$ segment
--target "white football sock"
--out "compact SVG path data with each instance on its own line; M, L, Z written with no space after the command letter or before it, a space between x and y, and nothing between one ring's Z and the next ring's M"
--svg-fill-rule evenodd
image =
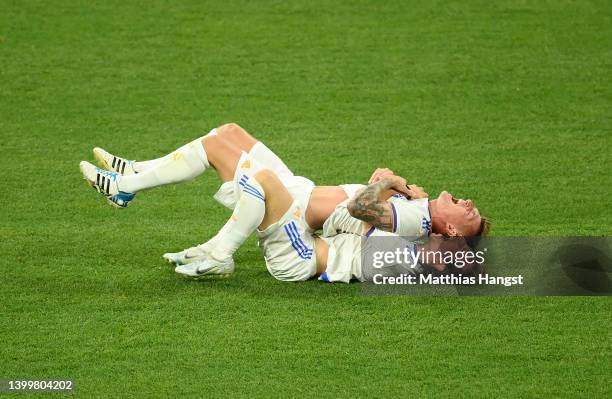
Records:
M142 190L163 185L187 181L192 179L201 174L209 165L207 157L202 141L203 137L200 137L164 157L157 160L155 164L146 171L132 175L122 176L118 183L119 190L130 193L135 193Z
M136 173L141 173L146 171L160 164L158 163L173 154L170 154L156 159L140 161L136 161L131 165ZM213 136L217 134L216 127L208 133L203 137Z
M253 176L246 181L240 197L232 215L229 221L214 239L216 245L211 253L212 257L221 260L231 257L234 253L257 228L263 220L265 213L265 194L263 189Z
M141 173L155 166L166 157L162 157L155 159L151 160L139 161L135 161L132 166L135 172L137 173Z
M212 252L212 251L217 245L219 241L228 230L233 225L233 221L234 220L230 219L225 224L217 233L217 234L204 243L199 245L199 246L207 252Z

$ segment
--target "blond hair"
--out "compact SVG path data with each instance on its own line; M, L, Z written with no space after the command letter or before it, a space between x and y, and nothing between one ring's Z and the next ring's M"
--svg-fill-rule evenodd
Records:
M478 232L474 236L466 237L466 241L471 248L475 250L482 238L488 236L492 224L490 219L484 216L481 216L481 220Z

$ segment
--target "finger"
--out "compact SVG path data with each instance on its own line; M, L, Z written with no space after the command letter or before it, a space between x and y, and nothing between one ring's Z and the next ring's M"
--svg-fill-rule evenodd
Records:
M382 178L378 175L380 174L374 173L376 174L373 174L368 183L369 184L373 184L378 182Z
M386 168L378 168L374 173L370 179L368 183L368 184L372 184L376 183L385 177L393 175L392 171Z
M394 189L400 193L405 195L409 198L411 198L416 194L406 186L401 186L401 185L397 187L393 187Z
M382 169L380 168L376 168L372 174L372 176L374 176Z

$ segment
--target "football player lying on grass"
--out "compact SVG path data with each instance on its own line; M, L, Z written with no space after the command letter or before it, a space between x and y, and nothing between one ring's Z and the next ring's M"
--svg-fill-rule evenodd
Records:
M206 258L175 267L176 272L191 277L199 277L212 274L221 275L231 274L234 270L233 254L254 231L257 235L259 244L263 252L268 271L277 279L283 281L304 281L314 277L327 282L348 282L352 280L364 281L361 253L362 247L362 235L375 236L397 235L377 228L387 228L393 215L377 209L380 202L386 202L384 191L388 188L394 189L406 195L414 194L406 187L405 179L395 176L387 176L364 190L348 202L347 215L341 203L323 225L324 235L309 234L305 218L297 202L274 172L262 168L244 180L244 185L230 220L219 234L215 246ZM441 240L437 235L423 244L411 243L414 251L464 251L468 248L465 239L451 241ZM368 217L375 226L350 216L356 206L365 213L380 215ZM429 265L421 263L414 273L426 271L420 266L430 266L442 272L448 265L438 263ZM379 196L377 200L368 202L369 192ZM337 231L345 228L356 233Z
M320 228L338 204L353 196L363 185L352 184L337 186L315 186L313 182L303 177L295 176L278 156L236 124L226 124L161 158L137 162L115 156L99 148L94 148L94 155L108 170L100 169L85 161L81 162L80 168L88 182L108 199L111 204L118 207L126 207L138 191L162 185L192 180L212 166L224 183L213 198L230 208L234 208L243 191L252 189L245 182L256 172L265 169L273 172L297 203L299 212L304 219L304 233L311 235L315 230ZM425 236L432 231L440 234L474 236L482 229L484 222L469 200L457 200L444 191L437 200L428 201L423 198L411 201L401 201L397 196L389 198L390 205L383 205L383 212L380 216L386 218L377 228L396 232L401 235L415 237ZM179 264L202 260L209 257L219 238L232 224L231 219L214 238L203 244L183 251L163 255L167 260ZM372 175L372 182L392 173L383 168ZM422 189L409 185L410 195L414 197L424 196ZM373 212L381 212L381 204L373 203L376 207ZM362 214L364 218L370 220L372 215Z

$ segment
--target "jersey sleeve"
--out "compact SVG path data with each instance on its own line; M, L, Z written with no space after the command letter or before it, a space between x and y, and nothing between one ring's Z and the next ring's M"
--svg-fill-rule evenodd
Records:
M427 199L408 200L404 198L393 197L390 201L393 210L394 222L394 233L400 236L419 238L429 235L431 228L431 217L429 212L428 201Z

